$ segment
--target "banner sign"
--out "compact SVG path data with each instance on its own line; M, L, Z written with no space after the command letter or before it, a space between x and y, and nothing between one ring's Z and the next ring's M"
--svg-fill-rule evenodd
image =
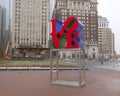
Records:
M83 48L84 44L83 44L82 40L84 37L82 32L83 26L83 25L77 18L73 17L69 17L69 19L68 17L64 23L60 20L59 19L55 19L51 20L52 24L52 31L50 35L52 36L52 39L54 44L54 48Z

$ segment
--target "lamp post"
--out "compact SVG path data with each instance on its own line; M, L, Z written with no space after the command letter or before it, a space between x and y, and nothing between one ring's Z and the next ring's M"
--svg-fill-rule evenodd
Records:
M89 42L87 40L85 44L86 48L85 57L85 59L88 59L88 54Z

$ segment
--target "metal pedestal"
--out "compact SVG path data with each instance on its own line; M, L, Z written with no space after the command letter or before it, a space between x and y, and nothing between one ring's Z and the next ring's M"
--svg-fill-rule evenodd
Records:
M50 54L51 61L50 72L50 78L51 84L54 84L68 86L79 87L85 85L85 64L84 59L85 61L84 56L84 51L83 51L79 49L51 49ZM63 71L67 72L68 70L69 77L72 72L76 72L78 74L76 75L75 73L77 80L73 81L75 80L64 80L64 79L60 77L60 75L62 71ZM72 54L76 55L77 53L77 57L72 58L73 61L71 61L70 57L69 60L67 56L66 59L64 56L64 58L60 56L60 53L62 53L65 52L67 54ZM61 66L61 62L63 63ZM67 58L67 62L66 60Z

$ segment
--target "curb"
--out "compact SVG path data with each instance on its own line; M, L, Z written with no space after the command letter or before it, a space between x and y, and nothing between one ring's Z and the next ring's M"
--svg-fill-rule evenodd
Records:
M50 70L50 67L0 67L0 71L13 70ZM78 68L59 68L59 70L78 70ZM56 70L56 68L53 68L53 70ZM87 67L85 70L89 70ZM82 70L83 70L83 69L82 68Z

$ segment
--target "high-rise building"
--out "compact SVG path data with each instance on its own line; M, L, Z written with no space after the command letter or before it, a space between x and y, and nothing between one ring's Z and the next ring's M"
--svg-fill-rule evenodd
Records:
M109 22L106 17L98 16L98 38L99 52L101 56L102 54L105 58L109 58L111 54L113 54L115 52L114 39L114 32L113 34L111 28L109 28Z
M8 25L9 27L7 20L8 22L8 18L9 18L7 14L7 11L5 7L0 6L0 52L1 50L0 55L2 58L5 54L5 50L8 40Z
M49 15L48 13L49 17L49 20L51 20L53 15L53 8L54 10L56 0L48 0L49 4L48 2L49 10L48 8L49 11Z
M13 0L13 16L12 23L13 41L12 39L13 44L12 44L14 49L29 48L48 48L49 25L48 23L49 19L49 9L48 11L49 5L49 0Z
M65 21L69 16L74 16L78 18L83 24L84 26L83 30L84 36L84 43L86 46L85 51L86 49L86 54L88 57L89 58L97 58L98 56L98 17L97 4L98 4L97 0L57 0L55 6L53 18L57 18L63 20L61 21Z
M49 34L52 30L52 26L51 22L53 14L53 12L55 5L55 1L57 0L48 0L48 6L49 6L48 10L48 14L49 26ZM50 36L48 36L49 38L49 46L50 48L50 44L51 40L50 42Z
M3 11L1 5L0 8L0 57L4 56L3 55L2 51L3 49L3 47L2 40L3 42L2 38L3 40L2 35L2 13Z
M0 32L2 29L2 19L3 15L2 17L3 12L3 9L0 5Z

